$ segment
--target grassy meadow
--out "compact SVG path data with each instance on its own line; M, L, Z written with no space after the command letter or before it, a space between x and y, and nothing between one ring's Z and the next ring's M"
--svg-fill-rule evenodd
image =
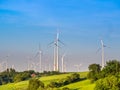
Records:
M87 80L83 80L79 82L74 83L64 86L65 87L67 87L71 89L72 90L93 90L95 85L96 84L91 84L89 80L85 79ZM5 85L0 86L0 90L26 90L26 89L28 85L28 81L21 81L23 82L13 83L12 83ZM67 74L56 75L50 76L45 76L40 78L41 81L44 82L45 86L46 85L49 83L51 82L49 81L56 81L60 79L67 77L65 76L69 76L73 73L71 73ZM81 78L85 78L86 77L88 72L81 72L79 73ZM63 88L63 87L60 87L60 89Z

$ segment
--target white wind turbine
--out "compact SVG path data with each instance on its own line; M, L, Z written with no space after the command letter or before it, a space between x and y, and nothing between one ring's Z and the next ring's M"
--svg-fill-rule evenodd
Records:
M104 44L102 40L101 39L101 43L102 55L101 53L102 59L102 67L103 69L105 64L104 57Z
M62 61L62 72L65 72L65 67L64 58L66 54L63 54L61 59Z
M63 44L64 45L59 39L59 32L57 32L57 35L55 40L53 40L55 41L49 44L54 44L54 71L59 71L59 42Z
M4 62L3 60L0 64L0 71L3 71L8 69L8 59L10 55L8 54L7 56L3 57Z
M101 52L102 60L102 69L103 69L105 65L104 54L104 47L106 47L106 45L104 45L103 40L101 40L101 44L102 54Z
M80 66L81 68L82 64L76 64L78 65L74 65L77 69L79 73L80 69Z
M40 44L39 45L39 51L37 53L35 57L39 56L39 61L38 65L39 65L40 72L42 72L42 52Z
M1 69L0 71L3 71L8 69L7 64L8 66L7 61L4 61L0 63L0 68L1 66L0 70Z
M97 52L101 49L101 62L102 70L104 68L105 64L105 59L104 52L104 48L107 47L104 43L102 39L101 42L101 48L99 48ZM109 47L108 46L108 48L109 48Z

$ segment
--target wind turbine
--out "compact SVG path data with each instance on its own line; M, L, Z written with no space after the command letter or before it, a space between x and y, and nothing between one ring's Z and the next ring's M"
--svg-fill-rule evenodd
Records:
M28 60L27 64L28 63L27 69L29 72L30 68L30 60Z
M64 45L59 39L59 31L57 31L57 35L54 41L55 42L53 42L49 44L54 44L54 71L59 71L59 42Z
M99 52L100 49L102 50L101 53L101 62L102 70L104 68L105 64L105 59L104 52L104 48L107 47L104 43L102 39L101 42L101 49L100 47L97 52ZM108 46L108 48L109 48L109 47Z
M104 54L104 47L106 47L103 42L103 40L101 40L101 44L102 54L101 52L102 60L102 69L103 69L105 65Z
M59 47L58 43L59 45L58 41L59 43L59 32L57 32L56 45L57 50L56 48L57 51L56 52L57 57L56 55L56 59L57 63L56 61L57 67L56 65L56 70L59 71L59 50L58 45Z
M42 52L40 44L39 45L39 50L36 55L35 57L39 56L39 65L38 63L39 67L41 73L42 71Z
M15 69L14 63L11 67L13 69Z
M1 61L0 68L1 66L1 71L7 70L7 61L3 61L2 63Z
M40 70L42 73L42 51L40 45L39 46L39 62Z
M62 58L62 72L65 72L65 67L64 60L65 54L63 54L61 60Z
M78 73L80 70L80 66L81 68L82 64L76 64L78 65L73 65L78 69Z

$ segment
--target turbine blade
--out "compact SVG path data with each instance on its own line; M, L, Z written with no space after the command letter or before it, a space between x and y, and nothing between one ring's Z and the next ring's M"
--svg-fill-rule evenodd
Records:
M52 47L52 44L53 46L55 42L54 41L50 43L46 46L48 47Z
M47 45L55 44L54 43L54 41L52 41L52 42Z
M39 52L41 49L41 44L39 42Z
M58 40L61 44L65 46L65 45L62 41L58 39Z
M59 37L59 29L57 29L57 37L56 37L58 41Z
M98 53L101 49L102 48L97 48L99 49L95 52Z
M35 59L39 54L39 53L38 51L34 57Z
M55 43L54 45L60 48L62 47L59 46Z
M101 40L101 44L104 45L103 42L103 40Z
M109 46L103 45L103 47L111 48Z

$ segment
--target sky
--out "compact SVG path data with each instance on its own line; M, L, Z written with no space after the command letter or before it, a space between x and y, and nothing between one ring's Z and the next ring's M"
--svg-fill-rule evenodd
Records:
M15 69L20 71L27 70L27 66L30 59L36 63L38 63L38 58L34 58L39 49L39 43L43 52L42 57L43 67L47 69L49 65L52 69L53 61L53 46L49 46L49 43L53 42L56 37L57 30L59 29L60 34L59 38L65 45L60 44L59 53L59 61L61 65L61 56L66 53L64 60L65 60L66 68L67 71L77 71L75 65L82 64L80 71L88 70L88 66L93 63L101 64L101 51L95 53L101 46L100 40L102 39L104 42L104 44L110 48L105 47L105 59L106 61L115 59L120 60L120 55L119 57L120 49L120 0L0 0L0 63L7 60L8 62L8 66L10 67L14 64ZM36 67L37 69L37 64Z

